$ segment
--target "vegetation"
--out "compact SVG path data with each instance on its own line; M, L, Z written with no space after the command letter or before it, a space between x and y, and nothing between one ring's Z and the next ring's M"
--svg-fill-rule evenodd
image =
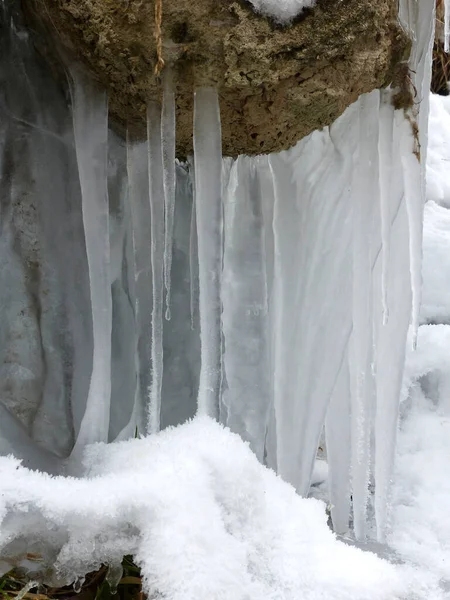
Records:
M112 589L107 580L108 566L102 566L98 571L88 574L79 589L74 586L68 586L60 588L54 588L42 585L27 590L29 581L27 577L19 574L14 569L0 578L0 600L113 600L146 600L142 590L142 580L140 571L130 556L125 556L122 563L123 575L116 590Z

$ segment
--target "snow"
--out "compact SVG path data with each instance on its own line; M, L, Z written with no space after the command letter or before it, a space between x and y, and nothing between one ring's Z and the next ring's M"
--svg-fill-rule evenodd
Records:
M450 279L450 213L449 209L439 205L432 201L428 201L425 207L423 241L423 287L421 313L421 323L441 323L450 324L450 287L448 283Z
M5 561L13 557L15 549L8 541L11 528L24 535L45 536L48 554L55 550L51 544L63 540L62 549L53 556L59 582L69 582L106 562L116 566L124 554L133 554L143 570L145 591L150 597L160 595L168 600L298 600L355 600L395 600L444 598L432 581L422 577L419 571L407 566L396 565L338 541L327 525L324 506L320 501L300 498L290 486L261 464L240 437L206 417L198 417L194 421L143 439L121 442L111 446L97 444L86 448L83 461L86 476L81 479L50 477L42 473L28 471L13 457L0 458L2 493L0 497L0 547Z
M278 22L285 23L290 21L299 14L305 8L309 8L314 6L316 0L249 0L256 12L272 17Z
M429 142L427 160L427 199L435 202L450 209L450 178L447 176L450 168L450 138L448 133L450 129L450 96L445 97L430 95L430 113Z

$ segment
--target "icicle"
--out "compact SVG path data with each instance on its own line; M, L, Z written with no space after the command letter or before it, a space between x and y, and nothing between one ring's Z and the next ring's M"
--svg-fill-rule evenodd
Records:
M82 198L82 207L91 296L93 331L93 359L91 379L86 407L73 453L78 453L86 444L101 441L106 442L108 438L111 388L111 351L112 307L110 269L109 210L107 183L107 138L108 110L106 93L96 91L75 69L72 74L73 117L75 144Z
M164 277L163 267L164 263L164 179L161 142L161 110L158 104L149 103L147 113L149 188L149 193L151 216L151 256L153 297L152 316L152 343L151 347L152 369L152 380L150 388L149 429L152 434L160 429L161 397L163 370L163 299Z
M134 409L130 421L118 438L122 439L133 437L137 426L140 432L146 431L142 421L147 391L151 384L151 322L152 288L150 259L151 255L151 242L150 238L151 224L149 198L148 156L148 146L146 142L133 143L127 139L128 200L131 212L133 239L135 290L135 319L136 355L135 360L137 377Z
M166 320L170 320L171 273L174 217L176 185L175 157L176 149L175 93L173 77L173 72L169 69L165 69L163 76L163 100L161 126L162 148L162 159L164 178L165 235L164 248L164 283L166 291L166 309L165 316Z
M411 314L411 289L409 265L409 246L408 219L403 189L400 141L402 133L402 123L405 118L401 111L396 111L390 106L394 118L393 127L392 145L387 155L380 156L380 160L392 164L389 198L389 211L387 220L390 238L396 242L390 247L389 268L386 281L387 298L390 303L390 317L388 323L383 325L381 317L382 313L381 296L377 293L383 270L382 255L377 259L374 270L374 300L377 304L375 314L379 316L376 322L376 392L374 480L375 484L375 512L377 531L377 538L380 543L384 543L388 527L391 483L394 461L401 385L402 381L407 333Z
M328 485L332 519L334 531L339 534L346 533L349 527L350 507L350 487L349 482L351 462L350 400L350 380L348 362L348 352L345 351L342 364L326 415L325 427L327 455L329 468Z
M198 413L216 417L218 412L221 378L221 304L220 296L222 259L222 212L221 189L221 134L220 111L217 90L213 88L199 88L195 91L194 110L195 204L196 208L199 266L199 293L201 352L201 367L198 400Z
M413 127L408 118L404 119L401 149L404 187L409 226L410 267L412 296L412 313L411 320L413 349L416 349L420 311L422 279L421 273L422 263L422 242L423 208L424 204L422 180L418 142L413 133Z
M198 291L198 246L197 242L196 219L195 197L195 193L194 193L191 210L190 232L189 251L190 290L190 309L191 329L194 330L195 326L195 315L197 303Z
M382 277L381 284L383 319L383 324L386 325L389 317L389 309L387 295L387 288L390 253L390 231L391 223L390 208L391 188L392 166L392 152L394 120L390 92L382 93L379 118L380 122L379 145L378 151L380 160L379 167L380 214L381 218L382 260Z
M15 595L16 600L23 600L33 588L38 588L40 584L39 583L38 581L32 581L34 580L27 582L23 588Z
M350 356L350 371L352 391L352 471L354 531L357 539L365 538L366 518L366 510L370 472L370 456L371 410L375 393L372 367L373 359L372 257L371 253L373 220L373 210L376 205L374 189L378 181L378 168L373 163L378 154L379 95L377 91L359 98L359 162L354 166L356 174L353 193L353 208L354 212L353 229L353 326ZM375 157L372 149L376 148Z
M450 51L450 0L444 0L444 51L449 54Z

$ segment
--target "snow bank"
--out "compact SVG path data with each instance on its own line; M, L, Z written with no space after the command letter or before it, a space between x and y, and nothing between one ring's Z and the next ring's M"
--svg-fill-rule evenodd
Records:
M442 406L433 406L431 402L425 399L421 390L417 389L413 395L414 408L402 427L398 439L398 455L394 486L394 497L396 505L393 516L393 532L389 541L392 547L405 559L414 563L443 580L448 585L450 581L450 521L448 517L448 510L450 494L450 484L448 463L450 454L450 412L444 415ZM447 358L450 348L450 331L446 335L446 344ZM432 356L436 357L443 348L435 345ZM434 328L434 334L444 333L444 327ZM447 363L447 378L450 370Z
M276 21L284 23L290 21L296 16L305 8L311 7L315 4L315 0L250 0L255 10L255 11L274 18Z
M124 554L132 553L144 571L146 591L169 600L299 600L388 600L412 598L430 598L436 591L408 567L395 566L373 555L339 542L327 526L323 503L313 499L301 499L293 489L260 463L241 439L208 418L202 417L184 425L147 438L109 445L99 444L88 447L84 455L85 477L81 479L53 477L24 469L15 458L0 458L1 495L0 500L0 546L4 558L17 556L17 543L8 546L10 529L27 541L26 551L44 552L49 559L54 551L54 563L61 580L70 581L105 562L116 565Z
M429 140L427 159L427 199L434 201L439 204L450 208L450 178L448 174L450 170L450 96L444 97L436 95L430 95L430 105L429 126L428 130Z
M446 208L440 206L431 200L425 206L423 244L423 285L421 315L421 321L425 323L450 323L450 211Z

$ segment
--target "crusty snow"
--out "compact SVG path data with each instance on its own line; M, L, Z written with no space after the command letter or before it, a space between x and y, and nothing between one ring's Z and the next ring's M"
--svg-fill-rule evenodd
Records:
M0 478L3 484L0 499L0 548L7 550L10 530L38 539L63 542L54 566L69 580L105 562L118 564L124 554L133 554L143 570L146 591L169 600L361 600L444 599L434 579L407 565L394 565L372 554L338 541L327 525L325 505L318 500L301 498L272 471L261 465L249 448L239 437L207 417L200 417L189 423L146 438L109 445L99 444L88 447L85 457L85 478L77 479L50 476L25 469L12 457L0 458Z
M283 23L290 21L296 16L305 8L312 7L315 3L316 0L250 0L256 12L272 17L277 21Z

